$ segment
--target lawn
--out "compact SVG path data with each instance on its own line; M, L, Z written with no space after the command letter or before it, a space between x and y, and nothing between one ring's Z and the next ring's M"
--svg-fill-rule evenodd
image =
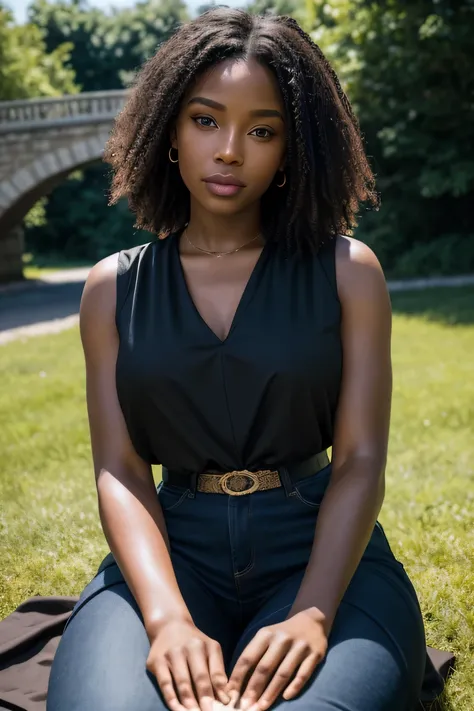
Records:
M431 290L392 295L394 314L393 343L394 388L386 499L380 517L396 556L402 561L416 586L423 609L429 645L455 651L458 658L457 669L449 683L444 703L444 711L473 711L474 699L474 288ZM10 343L0 348L0 547L2 564L0 574L0 619L9 614L22 600L34 595L78 595L108 550L100 525L92 466L84 394L84 367L78 332L76 328L59 334Z
M70 260L65 262L63 258L53 258L45 256L36 256L31 253L25 253L23 256L23 275L25 279L40 279L44 276L60 270L72 269L91 266L91 264L86 264L84 260Z

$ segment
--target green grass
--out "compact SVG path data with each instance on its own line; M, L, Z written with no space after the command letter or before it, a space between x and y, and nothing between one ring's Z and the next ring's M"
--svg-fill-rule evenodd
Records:
M91 266L91 264L86 264L84 260L72 260L66 261L60 256L54 257L48 256L34 255L31 253L24 253L23 258L23 274L25 279L40 279L43 275L52 273L57 271Z
M447 711L472 711L474 707L474 435L474 288L433 290L393 295L394 320L393 339L394 388L386 499L380 517L396 556L403 562L416 587L424 614L429 645L455 651L458 666L448 685L443 708ZM0 619L10 613L22 600L34 595L78 595L108 550L99 521L85 405L83 359L77 328L60 334L11 343L0 348L0 546L2 563L0 573Z
M39 279L46 274L49 274L58 271L58 268L43 268L35 266L30 267L24 267L23 271L23 275L25 279Z

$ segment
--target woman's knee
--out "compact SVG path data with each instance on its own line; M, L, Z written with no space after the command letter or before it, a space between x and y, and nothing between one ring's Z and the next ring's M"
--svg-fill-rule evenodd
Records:
M150 646L137 605L126 584L122 583L103 590L84 605L70 622L61 639L52 665L47 696L47 711L127 711L158 711L164 707L155 677L145 668Z
M370 624L361 635L338 634L334 637L323 662L316 668L298 696L289 701L279 698L274 707L282 711L310 711L314 709L321 711L338 711L342 709L349 711L414 711L416 701L410 692L406 670L401 659L389 641L378 631L370 630Z

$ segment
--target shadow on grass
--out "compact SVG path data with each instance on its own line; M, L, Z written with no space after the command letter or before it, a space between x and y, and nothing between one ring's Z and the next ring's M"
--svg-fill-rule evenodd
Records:
M422 290L415 290L407 292L398 291L391 293L392 309L394 314L421 316L430 321L451 325L474 324L474 286L460 287L429 288Z

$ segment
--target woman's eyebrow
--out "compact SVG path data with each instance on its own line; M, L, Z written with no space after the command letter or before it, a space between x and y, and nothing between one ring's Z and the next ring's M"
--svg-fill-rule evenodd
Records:
M215 109L225 111L227 107L224 105L211 99L204 97L198 96L192 98L188 101L188 105L195 103L203 104ZM251 116L271 117L275 117L280 118L283 122L283 116L278 110L274 109L256 109L249 112Z

